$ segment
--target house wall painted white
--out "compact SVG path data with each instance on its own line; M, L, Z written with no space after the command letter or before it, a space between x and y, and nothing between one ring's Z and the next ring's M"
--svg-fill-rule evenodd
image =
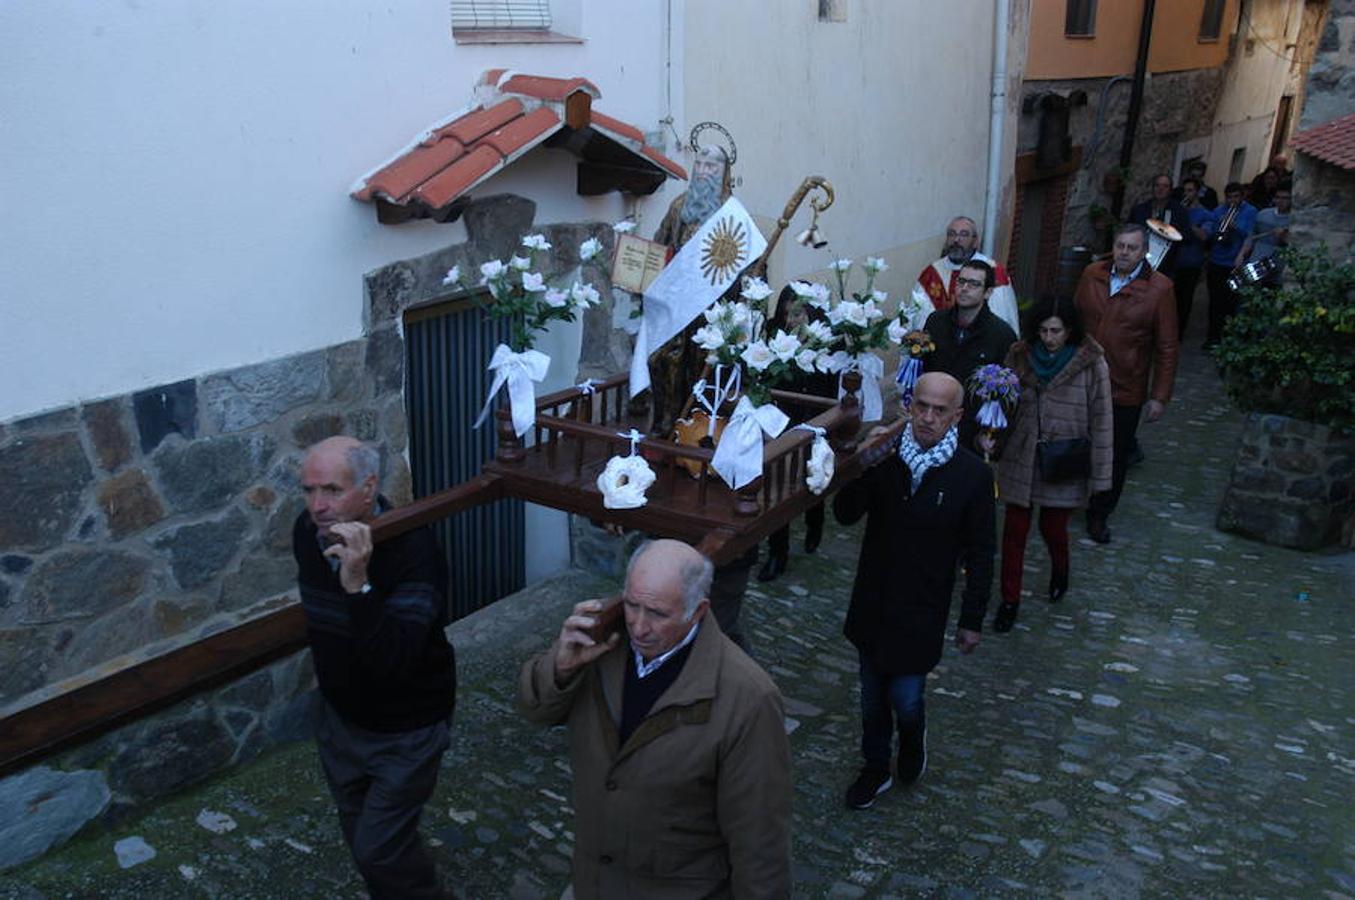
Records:
M991 1L945 4L859 0L837 6L846 10L845 22L820 22L817 3L767 0L726 3L692 0L685 5L685 107L687 124L714 119L732 130L740 157L734 173L744 180L735 192L761 223L772 225L804 175L824 175L835 187L838 202L820 219L831 245L815 252L793 244L794 234L808 225L810 209L804 204L772 262L772 281L822 271L834 257L883 256L893 268L879 280L895 299L906 295L921 267L941 254L942 233L950 216L964 213L983 223L995 6ZM1011 134L1004 172L1011 172L1015 134Z
M0 5L0 31L8 46L0 61L0 188L8 213L0 218L1 358L0 420L350 340L362 332L362 273L463 239L459 229L425 222L378 226L372 207L347 197L353 180L401 148L427 125L466 105L479 72L505 66L541 75L588 75L604 94L597 108L647 131L656 128L665 101L664 4L611 0L565 3L561 11L577 25L583 44L456 45L451 36L446 0L373 4L360 0L291 0L285 2L84 3L73 0L17 0ZM539 202L538 222L618 218L623 211L619 195L583 199L573 193L573 159L543 149L528 192L519 166L482 186L479 194L519 189Z
M1294 74L1301 68L1294 62L1303 15L1304 0L1254 0L1244 5L1239 21L1236 44L1217 109L1207 162L1210 182L1221 192L1228 177L1231 161L1236 150L1245 149L1245 160L1241 174L1244 183L1248 183L1268 165L1280 98L1296 89Z

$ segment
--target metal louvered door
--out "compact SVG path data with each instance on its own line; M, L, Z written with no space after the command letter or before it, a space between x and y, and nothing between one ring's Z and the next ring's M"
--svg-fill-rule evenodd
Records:
M491 383L486 368L496 345L508 341L509 326L505 319L489 319L469 301L462 300L408 311L405 315L406 391L410 461L415 499L440 491L474 477L495 452L496 440L492 416L479 430L471 428ZM453 619L463 617L524 586L524 506L520 500L502 500L441 520L432 526L447 556L450 580L450 614Z

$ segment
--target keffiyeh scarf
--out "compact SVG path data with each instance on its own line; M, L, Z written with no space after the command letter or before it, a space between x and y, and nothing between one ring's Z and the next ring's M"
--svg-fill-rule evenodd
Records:
M913 489L917 488L926 472L931 468L943 465L951 459L956 449L958 441L958 426L952 426L940 441L927 450L923 450L914 439L911 422L905 428L900 442L899 456L911 471Z

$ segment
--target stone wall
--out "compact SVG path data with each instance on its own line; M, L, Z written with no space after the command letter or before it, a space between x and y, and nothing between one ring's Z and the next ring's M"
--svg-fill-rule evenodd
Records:
M378 443L383 455L383 491L397 504L410 500L401 316L407 308L449 295L442 276L455 263L471 274L488 258L507 258L531 229L536 204L505 194L476 202L466 213L468 242L375 270L366 277L367 335L360 340L0 424L0 718L82 681L128 666L249 618L294 592L295 567L290 547L292 523L304 508L296 475L305 447L340 432ZM301 652L230 684L197 696L0 781L0 869L21 862L67 839L90 820L110 820L224 767L247 760L274 742L308 736L313 680L308 652ZM622 372L630 356L630 337L612 324L613 293L605 270L597 264L580 265L576 249L588 236L602 239L609 260L614 234L605 222L539 227L554 246L552 278L584 278L604 299L584 316L582 355L572 380Z
M0 704L95 667L115 665L124 654L152 651L165 639L223 626L249 615L255 605L291 590L295 572L290 550L291 525L303 506L295 476L302 451L317 440L341 432L383 443L388 493L407 499L409 478L403 459L402 357L393 328L366 339L64 409L0 426Z
M1093 205L1110 209L1114 197L1106 182L1107 175L1118 169L1120 149L1125 129L1132 83L1131 79L1028 80L1023 86L1023 98L1050 92L1065 96L1077 91L1086 92L1087 104L1069 110L1069 135L1073 146L1083 147L1082 166L1070 183L1061 246L1084 245L1104 250L1105 235L1094 226L1090 213ZM1221 94L1226 67L1155 74L1147 82L1135 140L1131 169L1125 182L1123 217L1133 204L1149 196L1149 180L1157 173L1171 171L1178 143L1210 135L1213 125L1213 115ZM1039 108L1020 116L1017 154L1033 152L1038 144L1040 113ZM1211 181L1222 177L1211 172Z
M1350 538L1349 531L1355 512L1355 436L1344 436L1326 427L1282 416L1251 413L1241 439L1239 453L1217 517L1217 528L1283 546L1309 551Z
M1295 159L1293 241L1300 246L1325 242L1332 251L1333 258L1339 261L1355 261L1355 171L1340 168L1299 152ZM1305 129L1351 113L1355 108L1355 0L1332 0L1315 60L1309 72L1300 128Z

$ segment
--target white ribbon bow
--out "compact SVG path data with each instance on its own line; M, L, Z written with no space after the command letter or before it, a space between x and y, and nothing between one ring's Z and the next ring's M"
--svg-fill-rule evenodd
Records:
M636 455L636 450L638 443L644 439L644 435L634 428L631 428L628 433L617 432L618 436L628 440L630 443L630 456Z
M883 416L883 401L879 382L884 373L884 364L881 358L871 353L862 353L853 357L848 365L843 371L843 376L849 371L859 371L862 377L861 393L862 422L879 421ZM838 394L839 401L846 395L840 375Z
M718 409L727 399L738 394L741 388L741 366L732 366L728 378L722 378L723 365L717 363L714 374L714 383L708 385L703 377L694 384L692 393L699 405L708 412L708 436L714 437ZM708 390L712 397L706 398Z
M574 386L579 391L584 395L591 395L596 392L595 385L599 385L603 382L599 380L588 378Z
M813 432L814 438L806 469L806 485L813 494L821 495L833 479L835 471L835 455L827 441L825 428L801 422L795 428Z
M737 490L761 476L763 465L762 445L764 432L770 438L775 438L784 431L789 422L787 415L771 403L756 407L746 395L741 397L721 437L712 460L712 467L731 488Z
M495 372L495 376L481 412L474 424L475 429L481 427L491 410L495 396L501 387L507 384L512 419L516 435L520 438L531 428L535 420L535 391L532 383L541 381L546 377L551 357L534 349L515 354L507 345L500 344L496 348L487 370Z

